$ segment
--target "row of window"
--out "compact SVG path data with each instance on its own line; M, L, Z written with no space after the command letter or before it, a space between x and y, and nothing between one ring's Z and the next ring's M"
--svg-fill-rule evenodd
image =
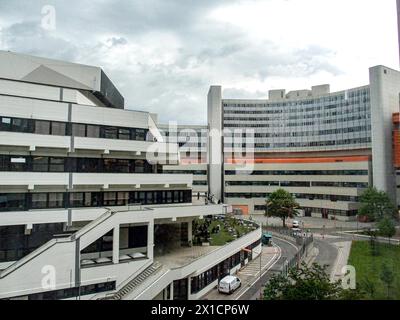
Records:
M267 122L280 121L296 121L308 119L319 119L323 118L336 117L342 114L366 114L369 109L365 104L364 106L354 107L337 111L332 111L320 113L314 113L308 114L301 110L296 110L293 112L286 112L289 114L283 114L278 112L278 115L273 115L267 116L261 115L256 117L246 116L243 115L250 114L254 113L250 111L239 112L241 111L231 112L223 112L226 114L232 113L238 116L224 116L224 121L255 121L259 122L263 121ZM260 114L268 114L268 110L267 112Z
M364 144L371 143L372 140L371 137L360 138L339 140L322 141L302 142L295 142L273 143L253 143L243 144L225 143L224 146L226 148L235 147L250 148L252 145L256 148L298 148L313 147L336 146L347 145Z
M55 234L60 234L64 233L64 223L50 223L48 224L33 224L30 235L26 234L24 225L4 226L0 226L0 262L16 261L22 258L53 238Z
M251 121L248 122L244 119L225 120L224 125L225 128L235 128L239 127L248 128L282 128L291 127L314 126L322 126L328 124L341 123L354 121L361 120L365 120L370 119L370 114L357 114L359 115L350 116L346 118L340 118L326 119L321 121L293 122L288 122L282 118L280 121L267 123L262 123ZM238 120L242 120L241 124Z
M205 180L194 180L193 183L193 185L198 186L204 186L208 185L208 182Z
M28 133L33 133L47 135L72 136L82 137L99 138L112 139L133 140L146 141L146 137L149 130L140 128L131 128L111 126L70 123L56 121L52 121L31 119L6 117L2 116L0 119L0 131L6 131Z
M83 286L45 292L27 295L28 296L17 297L21 299L34 300L55 300L70 299L75 297L78 298L78 297L93 294L115 290L116 286L116 281L107 282L90 285Z
M332 187L355 188L367 188L369 183L353 182L318 182L320 181L315 182L311 181L228 181L224 184L227 186L269 186L292 187Z
M298 194L296 193L292 195L297 199L316 200L325 200L335 202L339 201L350 202L358 202L358 197L352 196L335 195L313 194ZM225 193L225 198L244 198L248 199L257 198L261 198L265 199L270 196L270 193L237 193L231 192L229 193Z
M72 172L95 173L153 173L155 169L146 160L124 159L88 158L84 158L36 156L24 156L0 155L0 171L45 172Z
M206 175L207 173L207 171L205 170L163 170L163 173L170 174L185 174L202 175Z
M97 207L120 206L131 204L141 204L145 205L160 204L185 203L191 203L192 199L192 190L171 190L169 191L129 191L107 192L76 192L30 193L6 193L0 194L0 211L24 211L32 209L76 208L87 207Z
M310 131L290 132L282 132L260 133L256 133L252 136L255 138L267 138L290 137L298 137L315 136L319 136L337 134L345 133L360 132L371 131L371 125L367 126L359 126L355 127L341 128L326 130L315 131L315 130ZM250 137L247 134L246 137ZM233 135L231 133L231 138ZM224 136L227 137L227 135Z
M224 175L278 175L276 176L283 175L351 175L355 175L359 176L364 175L368 175L368 170L300 170L296 171L290 170L257 170L253 171L237 170L239 171L233 170L226 170Z
M361 102L365 102L369 100L370 93L369 88L353 91L348 91L342 94L312 99L308 98L298 101L289 101L270 103L227 103L223 103L223 108L248 108L252 107L265 108L274 108L295 106L300 107L304 106L310 108L316 105L324 105L326 109L334 108L338 105L360 104Z
M353 216L357 215L358 211L356 210L338 210L334 209L314 208L302 207L301 209L305 210L305 215L308 216L312 213L331 215L342 216ZM254 208L255 211L261 211L265 212L266 210L266 205L255 205Z

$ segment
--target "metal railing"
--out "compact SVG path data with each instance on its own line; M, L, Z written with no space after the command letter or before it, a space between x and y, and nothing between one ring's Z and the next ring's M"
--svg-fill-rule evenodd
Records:
M297 242L301 241L302 242L298 250L294 256L289 260L285 261L282 267L281 274L287 277L290 269L295 268L299 268L304 257L307 257L309 248L313 243L314 240L312 235L309 236L304 238L297 238Z

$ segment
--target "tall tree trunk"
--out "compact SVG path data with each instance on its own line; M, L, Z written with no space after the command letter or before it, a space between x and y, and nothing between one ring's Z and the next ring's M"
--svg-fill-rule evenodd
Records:
M283 228L286 228L286 218L284 217L282 218L283 224Z

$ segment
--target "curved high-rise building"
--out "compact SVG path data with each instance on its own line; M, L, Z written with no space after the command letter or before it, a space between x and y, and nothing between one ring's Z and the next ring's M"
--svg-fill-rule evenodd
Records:
M357 214L359 196L368 186L372 185L389 193L392 198L396 199L395 167L393 166L392 137L392 114L399 111L400 76L399 72L383 66L370 68L370 85L331 93L329 85L316 86L309 90L302 90L287 92L283 90L271 90L266 100L222 99L221 86L211 86L208 97L209 130L222 132L220 136L209 139L209 169L210 173L209 190L211 194L220 195L221 200L232 205L243 214L264 213L266 197L278 188L283 188L294 194L306 215L347 220L354 219Z

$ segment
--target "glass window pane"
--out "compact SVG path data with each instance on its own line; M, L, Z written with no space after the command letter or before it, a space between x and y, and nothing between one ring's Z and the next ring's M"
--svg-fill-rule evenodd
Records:
M63 206L63 193L49 193L49 205L48 203L49 208L62 208Z
M99 138L100 136L100 128L99 126L91 125L87 125L87 137L95 138Z
M50 134L50 122L48 121L36 120L35 125L35 133L40 134Z
M9 167L10 171L26 171L27 165L27 161L26 157L11 157Z
M117 139L118 132L117 128L113 127L102 127L103 134L102 137L108 139Z
M32 195L32 209L42 209L47 207L47 194L45 193L38 193L40 194L35 193L33 194Z
M144 165L145 161L143 160L135 160L135 172L138 173L144 173L145 167L145 163Z
M48 157L45 157L39 156L37 157L33 157L32 161L32 165L33 171L38 172L48 172Z
M66 125L65 123L57 122L52 122L51 125L51 134L54 135L58 135L65 136L66 134Z
M7 117L2 117L1 120L0 125L0 129L6 131L11 131L11 118Z
M13 119L12 122L12 131L17 132L29 132L29 120L27 119Z
M135 140L144 141L146 140L146 131L143 129L136 129L136 136Z
M104 205L107 206L115 206L116 204L116 192L107 192L105 193L104 194Z
M120 128L118 133L119 137L117 138L125 140L130 140L130 129L124 129Z
M0 194L0 211L13 211L24 210L25 208L25 194L15 194L9 193L11 194Z
M128 204L129 196L129 192L118 192L118 196L117 205L126 205Z
M6 155L0 155L0 171L8 171L9 169L10 157Z
M85 198L84 205L86 207L90 207L91 205L91 194L90 192L86 192L85 194Z
M70 193L70 206L73 207L82 207L84 203L83 201L84 197L84 194L82 193Z
M73 136L81 137L85 137L86 133L86 126L83 124L72 124L72 132Z
M49 171L52 172L64 172L64 158L55 158L51 157L49 161Z

